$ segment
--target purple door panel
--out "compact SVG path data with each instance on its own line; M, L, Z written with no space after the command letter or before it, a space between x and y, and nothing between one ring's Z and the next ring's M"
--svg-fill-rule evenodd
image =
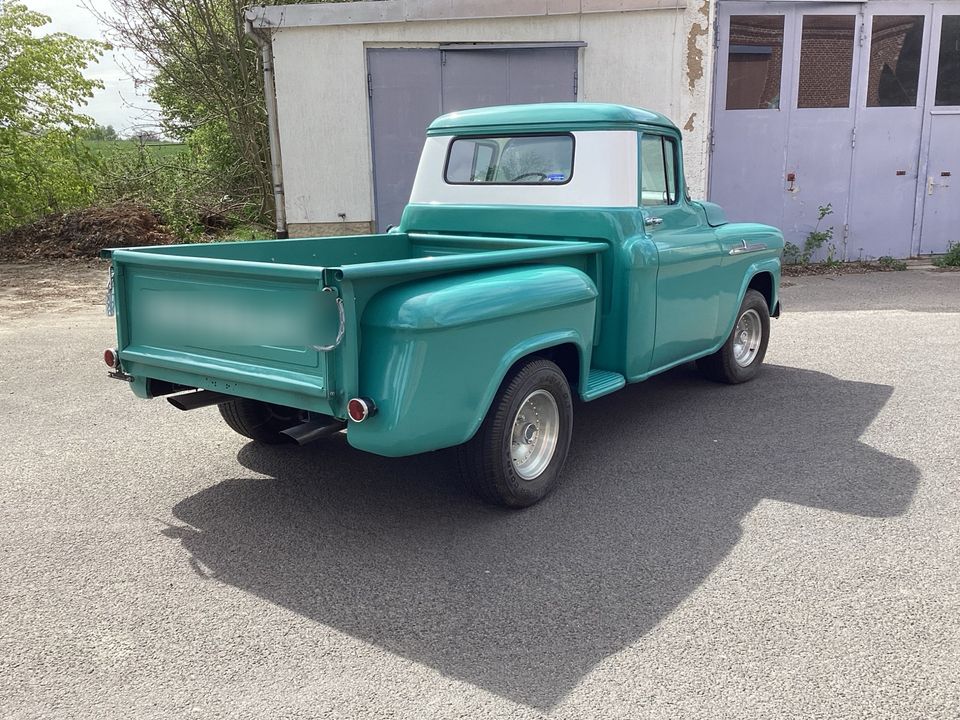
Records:
M443 52L442 77L443 107L445 112L492 105L576 101L575 89L577 66L577 50L572 48L525 49L495 50L448 50Z
M927 107L931 108L927 117L929 141L926 148L924 172L921 177L919 203L923 207L918 253L940 253L946 251L951 243L960 244L960 6L944 5L935 15L932 33L930 71L927 94Z
M368 49L371 136L374 172L374 199L377 230L384 233L388 225L396 225L409 198L417 165L424 141L426 126L440 114L440 68L437 50L399 49Z
M820 253L842 259L851 255L850 248L845 248L845 227L847 223L855 115L856 48L860 21L853 7L841 5L830 9L820 6L794 18L794 46L799 48L799 60L793 80L790 115L789 140L786 144L786 156L783 230L798 247L817 225L820 207L830 205L833 211L820 224L820 229L834 228L833 247L824 247Z
M371 132L374 168L374 192L376 223L378 232L397 224L410 195L427 125L440 114L469 108L495 105L576 100L577 48L524 48L469 50L408 49L368 49Z
M882 256L906 257L911 255L920 156L927 38L929 34L927 5L912 3L880 3L875 11L867 13L862 80L859 96L854 157L854 172L851 195L850 240L853 247L862 248L865 256L874 258Z

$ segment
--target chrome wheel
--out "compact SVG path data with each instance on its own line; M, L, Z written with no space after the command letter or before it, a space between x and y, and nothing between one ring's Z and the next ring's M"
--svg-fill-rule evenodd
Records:
M741 367L749 367L758 354L761 344L763 332L761 318L755 309L748 309L740 316L734 330L733 347L734 360Z
M543 473L550 463L558 445L560 422L560 415L557 403L552 394L542 389L530 393L524 400L515 416L511 437L511 459L516 472L523 480L533 480Z

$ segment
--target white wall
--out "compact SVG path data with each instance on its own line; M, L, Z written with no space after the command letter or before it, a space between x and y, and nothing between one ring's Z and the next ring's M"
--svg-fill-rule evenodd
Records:
M631 12L606 12L505 18L281 27L273 32L279 121L288 223L339 222L341 212L348 223L373 220L373 198L365 51L367 47L434 47L441 42L537 42L583 40L589 45L581 51L580 100L622 103L663 112L684 130L686 174L692 195L703 196L706 182L706 136L708 124L708 89L711 78L709 43L709 2L681 9L653 9Z

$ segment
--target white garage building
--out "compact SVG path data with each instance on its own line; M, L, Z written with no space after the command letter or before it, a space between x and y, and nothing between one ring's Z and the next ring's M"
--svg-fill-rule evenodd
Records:
M683 128L686 176L692 194L722 202L732 219L757 219L782 227L790 240L800 243L816 222L819 205L831 204L837 254L849 257L906 256L939 251L960 238L960 28L960 3L953 0L826 0L383 0L250 8L247 12L250 30L263 44L274 71L268 90L268 106L274 103L273 142L280 207L278 230L296 236L363 233L396 224L409 195L426 125L439 114L472 107L524 102L585 101L624 103L663 112Z

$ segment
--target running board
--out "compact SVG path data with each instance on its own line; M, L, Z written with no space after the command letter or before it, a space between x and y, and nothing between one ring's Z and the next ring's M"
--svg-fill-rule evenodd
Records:
M609 371L599 370L590 370L588 377L586 387L581 394L583 401L589 401L611 393L624 387L626 383L625 377L621 374Z

